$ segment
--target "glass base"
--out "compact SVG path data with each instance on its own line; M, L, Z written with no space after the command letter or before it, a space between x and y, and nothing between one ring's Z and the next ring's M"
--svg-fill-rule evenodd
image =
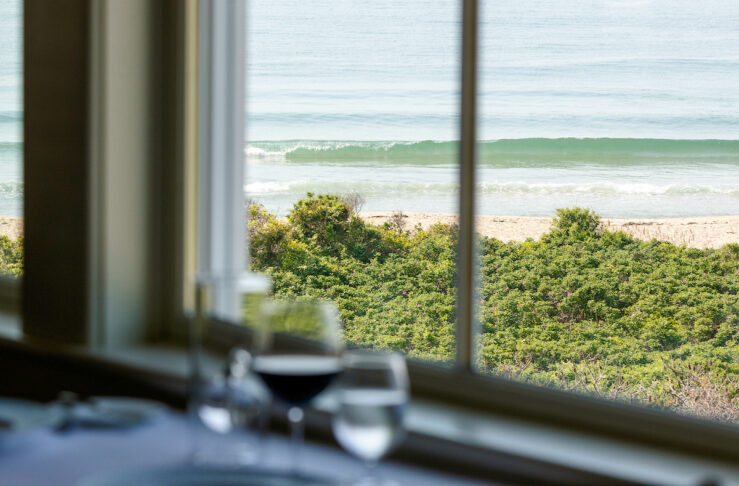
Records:
M402 486L402 484L396 480L375 476L364 476L352 483L352 486Z
M231 448L227 451L222 448L194 450L188 461L194 465L203 466L213 466L229 468L251 467L257 465L260 459L260 454L258 449L250 447L240 447L236 448Z
M262 461L263 445L263 440L258 434L252 433L229 434L225 435L216 434L198 427L191 436L192 446L187 458L188 463L199 466L208 466L230 468L252 467L257 465Z

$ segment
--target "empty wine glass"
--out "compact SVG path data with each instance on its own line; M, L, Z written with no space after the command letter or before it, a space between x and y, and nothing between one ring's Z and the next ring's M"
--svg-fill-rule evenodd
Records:
M333 418L333 431L338 442L350 454L364 461L367 473L356 484L390 484L376 475L375 467L379 460L400 442L404 434L403 421L405 408L409 397L409 381L404 357L399 354L380 351L355 350L346 352L342 360L342 373L339 381L338 394L339 409Z
M191 414L196 422L215 434L224 435L240 432L249 432L233 436L238 439L236 444L227 444L219 439L219 446L204 447L202 430L199 426L193 430L192 457L193 462L215 462L242 465L252 464L257 461L259 448L258 439L261 422L266 413L269 398L260 381L252 375L252 356L248 349L250 336L243 325L255 316L249 316L247 308L252 299L263 297L269 287L269 281L260 275L248 274L221 275L217 276L200 274L196 288L196 315L191 326L191 385L190 406Z
M303 439L303 407L324 390L341 371L340 356L343 346L339 330L339 316L335 306L327 302L265 302L262 306L255 347L253 369L271 391L273 395L288 406L287 416L291 426L292 454L292 473L297 476L299 467L299 456Z

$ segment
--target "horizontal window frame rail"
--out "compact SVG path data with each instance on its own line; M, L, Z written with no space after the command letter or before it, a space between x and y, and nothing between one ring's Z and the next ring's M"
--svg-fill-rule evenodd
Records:
M603 435L657 446L670 450L739 462L739 427L698 417L678 414L667 409L623 402L506 379L499 376L460 371L411 361L409 367L414 393L422 397L433 398L474 409L505 414L524 419L572 429L582 432Z

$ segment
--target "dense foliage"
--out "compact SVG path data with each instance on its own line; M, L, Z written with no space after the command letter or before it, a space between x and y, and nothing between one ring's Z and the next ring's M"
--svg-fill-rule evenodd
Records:
M0 238L0 276L13 277L20 277L23 272L23 237L16 240L12 240L3 234Z
M649 402L692 413L739 421L739 245L727 245L718 250L685 248L661 241L641 242L621 232L604 231L596 214L582 209L559 210L549 233L536 242L508 243L480 236L482 283L478 311L483 329L478 356L483 370L543 384L615 398ZM249 207L252 265L272 276L277 297L328 298L338 303L344 322L345 338L356 345L395 349L424 360L447 361L454 357L456 227L450 225L405 229L401 217L380 227L363 222L339 196L307 194L283 221L254 203Z

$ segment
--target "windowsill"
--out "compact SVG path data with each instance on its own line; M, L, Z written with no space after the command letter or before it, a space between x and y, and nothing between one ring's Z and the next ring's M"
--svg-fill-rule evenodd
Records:
M426 463L434 456L443 456L443 463L456 464L457 468L467 468L478 476L502 474L509 477L518 474L531 475L532 471L558 478L565 483L577 479L607 484L625 482L695 486L711 477L722 485L739 484L739 467L729 463L706 459L653 447L553 426L548 426L500 415L481 412L428 400L414 400L407 413L408 437L402 451L412 456L423 457ZM148 345L115 350L99 351L70 348L58 352L64 355L99 361L148 377L177 393L185 393L188 364L187 352L174 346ZM18 316L0 314L0 340L16 345L34 347L23 342ZM328 429L328 413L335 406L329 396L316 403L317 412L309 415L310 425Z
M435 438L440 438L469 447L556 465L574 470L616 478L622 480L649 484L696 485L709 478L721 478L719 484L739 484L739 470L720 463L699 459L686 455L672 453L649 447L604 438L550 426L545 426L500 416L471 412L456 408L441 407L436 403L415 403L409 418L409 428Z

